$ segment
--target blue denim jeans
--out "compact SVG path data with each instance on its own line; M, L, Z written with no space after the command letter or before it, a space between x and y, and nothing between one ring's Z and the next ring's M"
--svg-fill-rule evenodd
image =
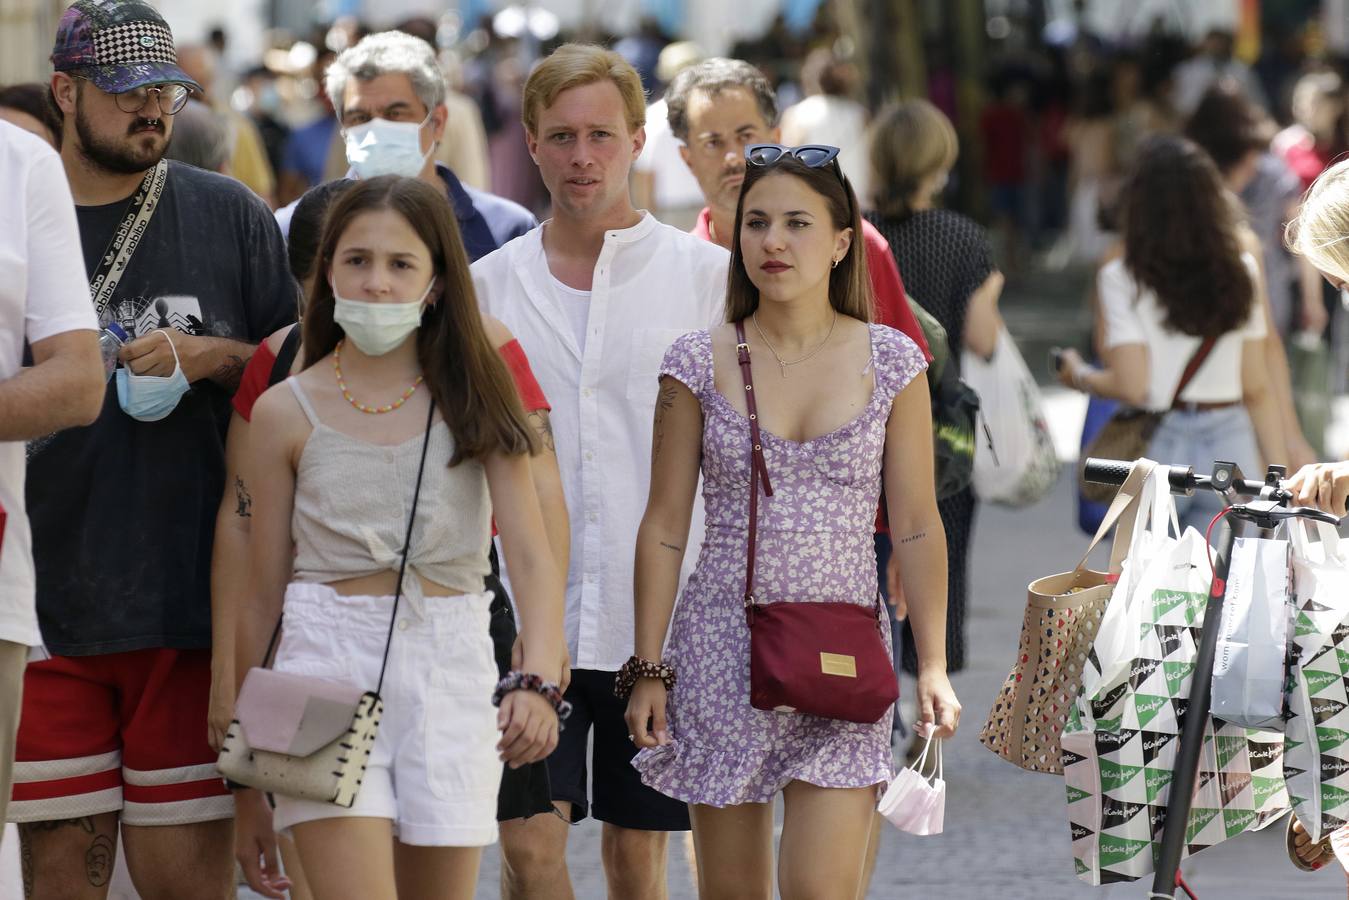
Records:
M1259 455L1250 418L1242 405L1228 408L1190 412L1177 410L1167 413L1153 438L1147 456L1164 465L1193 466L1196 474L1207 475L1211 473L1213 462L1218 459L1236 461L1246 479L1263 480L1264 471L1258 468ZM1192 525L1203 535L1213 517L1224 507L1221 499L1211 491L1196 491L1193 497L1174 497L1181 528Z

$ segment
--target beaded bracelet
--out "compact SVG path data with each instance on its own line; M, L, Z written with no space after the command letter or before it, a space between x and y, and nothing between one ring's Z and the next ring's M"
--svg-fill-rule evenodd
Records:
M664 685L667 691L673 690L676 682L676 673L672 666L664 662L653 662L634 655L618 670L613 693L620 698L628 698L640 678L658 678Z
M560 686L556 683L544 681L540 676L515 670L510 672L498 682L492 697L492 706L499 707L506 694L519 690L536 692L545 698L553 707L559 718L559 724L568 717L572 709L571 704L564 700Z

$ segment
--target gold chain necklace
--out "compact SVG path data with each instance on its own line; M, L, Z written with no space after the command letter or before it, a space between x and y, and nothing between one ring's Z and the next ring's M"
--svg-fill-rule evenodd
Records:
M339 390L348 403L360 412L368 414L384 414L399 409L413 395L424 380L424 375L419 375L410 387L406 389L400 398L390 405L374 407L366 406L355 399L348 389L343 377L340 365L340 355L344 340L340 340L334 349L333 365Z
M839 315L835 309L829 330L824 339L817 347L801 358L790 361L784 361L765 336L757 322L757 310L751 316L752 322L760 338L778 363L783 378L787 377L787 368L805 362L819 353L831 338Z

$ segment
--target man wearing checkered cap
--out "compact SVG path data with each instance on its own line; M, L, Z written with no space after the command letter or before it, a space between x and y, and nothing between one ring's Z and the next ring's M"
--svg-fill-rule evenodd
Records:
M26 490L33 535L39 625L49 657L28 664L8 818L20 825L28 897L104 898L119 839L141 897L232 897L232 800L219 777L206 730L211 668L210 557L215 515L224 486L223 451L229 399L258 340L294 319L298 291L286 267L283 241L266 205L235 180L162 159L173 132L173 118L196 85L178 66L170 27L149 4L136 0L77 0L61 18L52 55L51 101L63 118L61 158L76 207L86 272L101 327L119 326L128 335L95 424L30 445Z

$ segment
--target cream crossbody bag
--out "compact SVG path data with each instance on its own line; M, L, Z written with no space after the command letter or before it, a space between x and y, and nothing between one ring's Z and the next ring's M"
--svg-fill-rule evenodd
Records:
M425 465L435 406L432 402L426 429L379 680L375 691L303 674L278 672L268 667L282 628L279 619L260 666L249 670L236 701L235 716L228 730L217 763L218 769L228 782L294 798L324 802L350 808L356 799L377 734L384 707L380 696L396 620Z

